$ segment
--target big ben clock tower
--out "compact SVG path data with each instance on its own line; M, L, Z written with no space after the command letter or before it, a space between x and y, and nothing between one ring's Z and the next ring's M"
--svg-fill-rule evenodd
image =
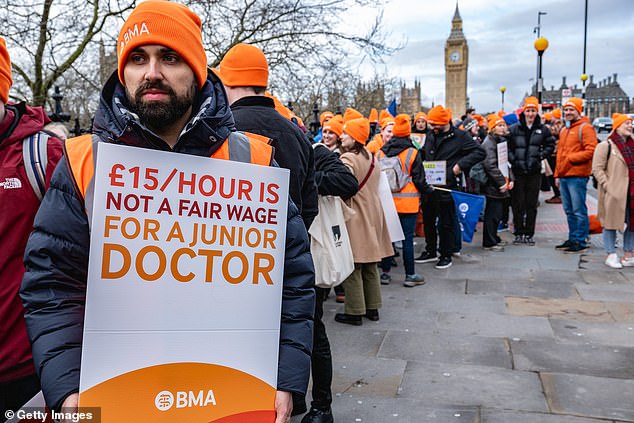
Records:
M467 106L467 83L468 61L468 47L467 42L462 30L462 20L459 13L458 4L456 4L456 8L454 16L452 20L452 29L449 37L446 42L445 49L445 69L446 73L445 106L452 109L454 119L459 117L464 114Z

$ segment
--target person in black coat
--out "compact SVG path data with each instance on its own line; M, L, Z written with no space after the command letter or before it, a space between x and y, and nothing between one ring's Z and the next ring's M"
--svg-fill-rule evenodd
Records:
M534 237L539 191L541 184L541 164L542 160L549 157L555 149L555 139L547 126L543 125L538 114L538 100L534 97L528 97L525 101L524 110L520 115L519 121L510 127L509 158L515 177L515 186L511 193L511 200L513 212L513 219L515 235L514 244L520 244L535 245Z
M260 135L270 139L270 143L275 149L275 161L283 168L290 169L290 197L297 206L308 229L317 213L317 188L314 180L315 168L312 144L299 127L276 111L274 100L264 94L268 83L268 64L264 55L257 47L245 44L240 44L233 47L221 61L219 74L225 87L237 130Z
M425 161L445 161L446 183L440 187L453 190L460 190L463 172L467 173L472 166L484 159L486 155L483 149L464 131L457 129L452 125L450 112L440 105L431 109L428 114L428 122L433 131L426 141L423 151ZM414 261L421 263L435 261L437 257L437 240L439 239L439 248L440 256L435 268L443 269L452 265L452 257L458 224L454 202L450 193L443 190L434 190L432 194L422 196L423 218L425 225L426 250ZM438 218L440 227L435 226Z

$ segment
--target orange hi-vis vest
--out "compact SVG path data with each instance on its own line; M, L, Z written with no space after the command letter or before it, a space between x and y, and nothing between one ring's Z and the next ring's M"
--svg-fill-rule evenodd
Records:
M99 136L89 134L67 140L64 145L64 152L70 172L74 180L78 195L84 200L84 205L88 218L89 226L91 222L94 191L94 171L96 163L96 156L92 151L97 150L100 142ZM263 137L258 137L236 132L232 132L219 149L212 154L211 158L248 163L265 166L269 166L273 158L273 147L267 144Z
M419 213L420 194L411 179L411 172L414 161L418 152L417 148L412 147L404 150L400 153L398 155L403 171L409 175L410 175L409 181L401 191L392 193L393 198L397 212L400 213ZM381 149L377 154L377 159L381 159L385 154Z

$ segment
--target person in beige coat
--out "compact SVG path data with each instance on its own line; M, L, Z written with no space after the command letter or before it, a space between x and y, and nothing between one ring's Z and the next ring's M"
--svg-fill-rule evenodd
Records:
M606 141L599 143L594 153L592 164L592 171L598 183L598 217L603 227L603 240L607 257L605 263L608 267L617 268L634 266L634 203L633 186L632 182L634 178L634 140L632 136L632 118L626 115L614 113L613 118L613 131ZM619 260L615 249L617 231L623 231L623 243L624 257Z
M393 255L393 250L378 193L378 189L381 171L377 161L365 148L370 129L368 119L358 118L345 122L341 138L343 153L340 158L344 164L348 166L359 182L359 192L347 201L348 206L355 210L355 215L346 222L351 244L356 269L343 283L346 294L344 313L339 313L334 317L337 322L361 326L363 316L374 321L379 320L378 310L381 306L380 278L377 265L381 258Z

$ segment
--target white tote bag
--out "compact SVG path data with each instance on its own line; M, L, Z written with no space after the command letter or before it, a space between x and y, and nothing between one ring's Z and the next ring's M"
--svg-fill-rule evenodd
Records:
M318 206L319 212L308 231L311 236L311 252L315 269L315 285L322 288L330 288L340 284L354 271L354 261L348 231L345 223L355 212L347 206L338 196L319 196Z

